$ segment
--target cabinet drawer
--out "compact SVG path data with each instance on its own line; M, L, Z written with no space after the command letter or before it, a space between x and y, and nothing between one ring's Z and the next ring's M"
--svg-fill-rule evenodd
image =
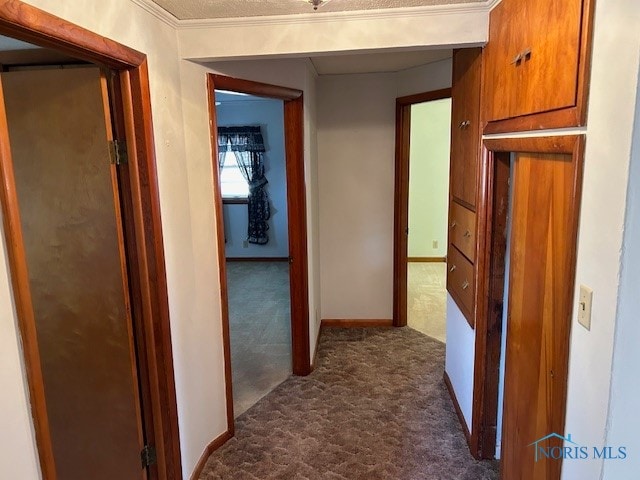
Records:
M475 262L476 239L475 230L475 213L453 201L451 203L449 221L449 241L459 249L471 262Z
M474 296L475 288L473 264L460 253L455 247L450 244L448 249L447 266L447 289L473 328L474 322L473 313L474 311Z

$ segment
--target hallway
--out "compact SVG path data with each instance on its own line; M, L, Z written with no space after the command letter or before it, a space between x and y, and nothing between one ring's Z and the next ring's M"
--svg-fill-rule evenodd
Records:
M498 477L495 463L475 461L471 456L443 380L444 345L412 329L323 329L315 371L309 377L291 377L237 419L235 436L209 458L200 479L313 479L492 480Z

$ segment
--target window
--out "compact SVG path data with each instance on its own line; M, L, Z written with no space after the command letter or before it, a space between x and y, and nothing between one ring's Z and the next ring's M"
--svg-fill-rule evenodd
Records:
M247 199L249 192L248 184L243 175L237 162L235 154L228 150L224 155L224 161L222 166L220 175L221 189L223 199Z

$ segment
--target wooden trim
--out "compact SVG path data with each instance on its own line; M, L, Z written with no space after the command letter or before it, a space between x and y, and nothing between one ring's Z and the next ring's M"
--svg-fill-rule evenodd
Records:
M307 238L306 197L304 175L304 141L303 137L304 119L302 91L214 74L207 74L207 80L213 172L213 187L216 224L219 273L225 366L225 378L228 428L233 435L234 424L229 326L228 295L226 279L226 261L225 254L223 204L219 177L215 96L216 89L221 89L275 98L284 100L284 119L289 239L290 265L291 324L292 348L292 370L295 375L308 375L311 371L309 324ZM258 261L269 261L267 258Z
M407 273L408 239L409 185L409 156L410 148L411 106L418 103L442 99L451 97L451 88L439 90L396 98L396 125L395 158L394 214L394 230L393 275L393 326L402 327L407 325Z
M479 211L478 248L476 255L478 267L476 274L477 289L476 294L476 353L474 373L473 412L473 427L472 454L477 458L494 458L496 445L499 375L499 366L501 350L502 320L505 273L506 238L505 231L509 209L510 153L504 152L490 156L485 148L483 154L486 176L482 183L482 206Z
M449 377L445 370L443 377L444 382L450 396L464 434L468 444L471 445L471 435L454 390Z
M321 328L362 328L379 327L383 328L394 327L393 319L321 319Z
M290 272L291 320L293 374L303 376L311 374L309 322L309 305L307 235L306 200L304 165L304 123L303 98L301 93L297 98L285 101L284 107L287 198L289 237Z
M492 151L508 152L537 153L571 154L574 152L576 136L566 135L560 136L526 137L490 138L484 139L484 145L487 150Z
M114 123L125 132L130 162L117 170L121 189L128 266L132 290L132 305L136 332L140 334L137 343L141 382L148 382L150 393L142 398L145 417L152 421L151 427L145 419L147 441L156 445L158 464L149 470L149 478L170 479L182 478L181 464L167 290L151 112L146 55L17 0L0 0L0 32L18 39L57 50L80 59L116 69L118 102L112 101ZM0 144L0 173L3 187L0 192L13 290L24 353L38 451L43 478L54 480L56 475L48 425L42 375L28 281L10 153L8 146L6 117L1 114L0 137L6 137Z
M216 438L210 443L206 446L193 471L190 477L190 480L198 480L202 474L208 460L211 455L233 437L233 433L228 430Z
M576 192L572 209L575 216L572 231L573 238L577 238L579 211L581 192L583 155L585 139L584 134L549 137L507 138L485 139L479 192L478 223L476 294L476 327L472 427L470 441L471 453L477 458L491 458L495 452L495 426L497 411L498 368L501 344L501 317L495 310L500 300L500 275L504 275L504 252L498 236L503 235L499 230L506 212L502 211L499 203L505 194L507 175L504 167L509 161L511 152L562 154L572 155L578 162L574 183ZM570 261L575 273L576 249L574 249ZM573 296L573 289L568 288L565 294Z
M442 257L409 257L407 258L407 262L412 263L439 263L446 262L447 258L446 256Z
M397 98L396 101L399 104L403 106L408 105L412 105L441 99L450 98L452 89L450 88L442 89L428 92L424 92L420 93Z
M248 198L228 198L222 197L222 201L224 205L244 205L248 204Z
M146 56L139 52L39 9L17 0L0 0L0 31L5 35L41 46L54 49L80 59L118 69L124 69L138 66L145 60Z
M289 257L226 257L226 262L285 262L289 261Z
M225 395L228 432L233 436L235 432L231 360L228 297L225 251L225 241L223 207L220 183L220 176L218 162L217 121L215 103L215 92L214 77L207 75L207 88L211 133L212 138L211 145L211 152L213 179L214 209L216 220L216 236L221 303L221 318L223 338Z
M302 97L302 91L295 89L246 80L218 74L209 74L216 89L221 90L226 90L253 95L263 97L279 99L287 101L297 99Z

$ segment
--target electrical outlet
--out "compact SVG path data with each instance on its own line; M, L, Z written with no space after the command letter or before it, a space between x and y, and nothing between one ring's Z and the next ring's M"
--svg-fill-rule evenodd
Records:
M243 243L243 248L247 248L249 247L249 243L248 240L244 240Z
M581 325L588 330L590 330L591 324L592 301L593 297L593 290L581 284L580 289L578 308L578 320Z
M433 249L437 249L438 247L438 242L437 240L433 240L432 245Z

